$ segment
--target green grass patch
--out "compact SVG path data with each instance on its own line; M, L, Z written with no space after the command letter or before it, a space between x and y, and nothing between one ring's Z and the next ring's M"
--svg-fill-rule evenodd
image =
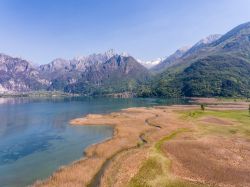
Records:
M197 110L195 111L190 111L182 117L185 119L190 118L195 118L196 119L202 116L202 114L203 116L205 111Z
M159 163L155 157L152 157L145 161L141 168L140 169L137 175L131 179L129 186L137 187L144 186L146 187L149 186L148 181L155 179L158 175L162 175L163 173L162 166L160 162Z
M208 187L207 186L203 184L199 184L193 183L182 181L169 181L169 183L168 183L163 187L206 187L204 186Z
M181 181L177 179L170 174L170 167L171 163L170 161L162 151L162 147L164 143L174 138L179 134L185 132L189 131L188 130L183 128L184 129L179 129L155 143L151 150L150 157L145 161L144 162L138 172L130 181L128 185L128 187L156 187L160 186L165 187L204 187L204 185L192 183L185 181Z
M236 120L243 123L249 123L250 125L250 116L248 111L246 110L230 110L226 111L210 110L200 111L202 110L192 110L194 111L182 112L183 116L183 118L197 118L195 119L205 116L212 116L219 117Z
M200 111L202 110L192 110L194 111L189 111L181 112L182 114L181 118L185 120L195 121L201 131L202 132L207 134L212 133L210 134L225 135L238 135L250 137L250 115L248 111L246 110L230 110L226 111L210 110ZM227 120L233 123L235 125L229 125L211 124L211 125L203 123L204 122L198 121L198 120L203 117L207 117L213 117L218 118L223 120Z
M188 129L182 128L183 129L179 129L167 136L163 138L157 142L156 141L155 147L156 151L159 151L157 152L162 153L162 146L165 142L170 140L177 136L179 133L186 132L188 131Z
M170 174L170 170L171 162L163 152L163 147L164 143L173 139L180 133L188 132L191 130L184 128L177 130L165 137L156 142L154 146L152 147L149 159L144 162L138 172L131 180L128 185L130 187L156 187L160 186L167 187L203 187L208 185L194 183L186 181L181 180ZM202 135L205 134L215 134L221 136L245 136L250 137L250 117L248 111L237 111L233 110L229 111L205 110L206 111L198 110L194 110L190 111L184 111L180 112L183 120L195 122L192 124L197 125L197 133ZM206 123L199 120L204 117L212 117L228 121L234 125L212 124Z

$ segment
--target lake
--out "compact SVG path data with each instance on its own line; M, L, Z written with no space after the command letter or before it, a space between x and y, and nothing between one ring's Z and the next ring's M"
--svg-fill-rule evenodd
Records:
M132 107L178 104L182 104L188 102L186 100L158 99L154 98L150 99L135 98L131 99L97 98L68 97L66 98L0 98L0 187L19 187L26 186L40 179L44 179L50 175L61 166L68 164L82 157L84 149L92 144L100 142L112 137L113 129L108 126L70 126L68 122L72 119L86 115L90 113L107 113L130 107Z

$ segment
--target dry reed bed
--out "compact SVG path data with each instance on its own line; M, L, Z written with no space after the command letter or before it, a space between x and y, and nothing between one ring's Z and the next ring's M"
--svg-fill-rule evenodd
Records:
M133 108L106 115L89 115L85 117L72 120L71 123L73 125L110 125L114 127L114 134L113 138L102 143L91 146L85 150L86 157L66 167L63 167L57 171L50 177L46 180L42 181L38 181L32 186L43 186L47 187L54 186L68 186L66 187L75 186L84 186L88 185L93 177L98 171L101 167L104 162L113 155L121 150L136 146L140 141L139 137L142 134L155 128L144 124L147 118L151 118L155 116L155 111L150 110L146 108Z
M188 133L183 133L176 138L163 144L163 151L168 159L172 160L170 176L174 175L179 180L194 181L211 185L228 186L237 186L236 183L240 186L247 186L250 184L249 177L250 165L249 142L244 139L237 137L240 144L234 141L234 136L227 138L223 138L219 135L210 136L209 134L204 135L201 131L200 122L205 122L208 126L221 123L220 128L231 126L235 125L235 121L227 120L212 116L206 116L197 120L193 120L182 118L182 114L188 111L196 111L200 109L200 105L180 105L178 106L166 106L146 108L131 108L105 115L89 115L85 117L72 120L71 125L110 125L114 127L114 136L109 140L89 147L86 151L86 157L68 166L64 167L57 171L45 181L38 181L33 186L43 186L48 187L60 186L64 187L87 186L106 161L111 158L110 162L104 170L100 179L100 186L126 186L131 183L131 179L136 176L145 161L149 159L149 156L152 152L152 147L163 138L179 129L188 129ZM215 105L213 99L213 103L205 108L214 111L228 110L229 105ZM241 104L229 109L234 110L239 110L239 106L245 110L248 105L245 103ZM142 136L144 140L144 144L142 144ZM152 186L158 186L151 182Z

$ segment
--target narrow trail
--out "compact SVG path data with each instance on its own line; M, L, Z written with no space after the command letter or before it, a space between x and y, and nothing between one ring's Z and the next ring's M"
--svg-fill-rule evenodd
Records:
M155 119L160 116L157 114L153 117L149 118L145 120L145 124L150 126L158 128L163 128L159 125L156 125L149 121Z
M112 162L118 155L131 150L139 148L138 147L138 145L125 149L123 149L117 152L105 161L99 170L92 179L91 182L86 186L89 187L99 187L101 183L101 180L105 172L105 171ZM139 137L143 145L148 143L147 140L144 139L143 135L142 135Z
M119 151L114 154L104 162L99 170L95 175L87 186L88 187L99 187L101 183L101 180L105 172L105 171L112 162L118 155L131 150L136 149L140 146L137 145L126 149L123 149ZM159 129L162 128L161 126L157 125L154 124L149 121L155 119L160 116L159 115L155 115L154 117L149 118L145 120L145 124L149 126L151 126ZM140 135L139 138L142 144L139 145L141 146L147 144L148 142L145 137L146 135L146 133L144 133Z
M139 137L143 145L144 144L148 143L148 142L145 137L145 132L143 135L142 133Z

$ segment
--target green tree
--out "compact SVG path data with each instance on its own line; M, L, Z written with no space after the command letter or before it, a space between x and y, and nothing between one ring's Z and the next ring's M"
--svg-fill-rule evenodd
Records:
M136 87L136 81L132 79L130 80L129 80L128 84L128 88L129 92L131 92L132 93L134 88Z
M249 109L248 107L249 115L250 117L250 103L249 105Z
M201 104L201 110L204 111L205 109L205 105L203 104Z

